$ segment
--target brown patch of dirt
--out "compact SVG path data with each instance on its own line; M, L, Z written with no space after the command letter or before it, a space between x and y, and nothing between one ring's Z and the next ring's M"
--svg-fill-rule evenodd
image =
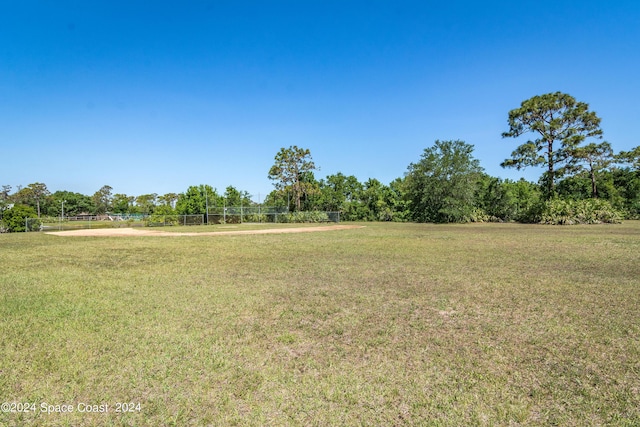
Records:
M297 233L316 232L362 228L364 226L356 225L332 225L330 226L304 227L269 229L246 230L205 232L170 232L150 229L122 228L86 229L51 232L46 232L46 234L61 236L103 236L107 237L120 236L207 236L230 235L257 234L280 234Z

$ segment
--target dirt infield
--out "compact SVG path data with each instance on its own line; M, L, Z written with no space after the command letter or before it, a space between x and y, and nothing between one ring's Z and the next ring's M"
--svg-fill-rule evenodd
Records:
M102 236L106 237L119 236L208 236L231 235L262 234L275 234L296 233L317 232L361 228L364 226L356 225L332 225L330 226L304 227L269 229L246 230L226 231L204 232L171 232L152 229L121 228L87 229L50 232L45 233L60 236Z

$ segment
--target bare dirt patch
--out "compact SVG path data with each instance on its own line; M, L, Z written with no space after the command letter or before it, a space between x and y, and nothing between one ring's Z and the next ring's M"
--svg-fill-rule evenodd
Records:
M231 235L256 234L277 234L300 233L329 231L361 228L364 226L356 225L332 225L328 226L304 227L246 230L203 232L171 232L144 228L140 229L132 228L116 228L94 229L88 229L48 232L46 234L61 236L102 236L106 237L119 236L208 236Z

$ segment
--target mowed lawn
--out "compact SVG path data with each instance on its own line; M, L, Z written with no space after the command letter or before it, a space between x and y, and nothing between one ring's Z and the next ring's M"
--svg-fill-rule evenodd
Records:
M305 234L175 237L64 237L35 233L0 235L0 399L4 402L35 402L35 411L0 413L0 425L94 426L223 425L451 425L640 425L640 221L620 225L567 227L509 224L436 225L414 224L364 224L366 228ZM48 414L41 409L50 405L71 405L73 412ZM84 405L109 405L104 413L82 413ZM117 403L134 402L131 412L116 412Z

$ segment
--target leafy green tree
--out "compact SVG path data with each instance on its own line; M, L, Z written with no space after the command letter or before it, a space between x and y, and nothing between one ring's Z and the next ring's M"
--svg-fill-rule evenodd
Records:
M185 193L179 194L175 209L178 214L183 215L202 215L207 213L207 210L215 206L220 207L224 206L224 198L217 194L217 191L209 185L200 185L198 186L190 186Z
M134 207L135 197L131 196L121 193L117 193L113 195L111 202L111 209L113 213L122 214L134 213L135 208Z
M301 210L301 202L303 195L311 191L311 186L302 179L305 172L308 172L316 169L311 157L310 150L300 148L294 145L286 149L282 147L276 155L274 164L269 171L268 178L275 181L274 186L279 190L285 190L289 192L295 204L295 208L297 211Z
M365 208L366 213L366 217L360 219L374 221L391 221L394 215L393 206L391 203L392 196L390 188L379 181L379 180L369 178L364 184L364 189L362 193L362 203Z
M263 204L265 206L281 208L285 209L289 208L289 195L286 189L275 189L269 193L265 198Z
M593 197L592 196L592 190L590 180L585 171L569 176L559 181L556 186L556 193L559 197L564 199L581 200Z
M103 185L92 197L95 207L95 214L104 214L110 211L112 204L112 188L108 185Z
M476 205L481 211L487 215L489 220L530 222L531 210L538 206L541 197L540 193L539 186L535 184L522 179L515 181L507 179L503 180L486 174L481 174L478 180L476 191Z
M238 207L243 206L250 206L252 203L250 196L247 191L240 191L232 186L228 186L225 190L224 197L226 206Z
M392 207L393 214L392 221L401 222L408 221L411 217L410 203L405 195L406 185L404 178L397 178L389 184L389 203Z
M14 232L24 232L26 229L26 223L25 219L38 219L37 212L32 207L24 205L14 205L13 207L4 211L2 221L7 231ZM30 228L34 226L34 224L30 224Z
M320 180L320 187L321 197L323 201L323 208L328 211L338 211L342 209L343 205L347 199L346 192L346 176L340 172L336 174L327 176L326 179Z
M176 210L169 204L159 204L154 210L154 215L176 215Z
M206 211L205 199L198 186L190 186L185 193L180 193L176 205L176 211L181 215L185 215L204 214Z
M611 170L613 185L618 191L621 197L621 207L626 213L626 217L629 219L640 219L640 169L636 170L633 170L629 168L616 169Z
M84 213L95 212L95 207L91 197L78 193L67 191L57 191L52 194L47 204L46 216L47 215L56 217L62 215L62 204L64 201L64 216L75 216Z
M153 214L147 217L147 225L151 225L155 224L176 225L179 223L179 219L174 208L170 204L162 203L155 207Z
M176 193L166 193L166 194L159 196L158 199L159 204L163 206L170 206L173 210L178 199L178 194Z
M242 202L242 196L240 192L236 188L232 186L228 186L225 190L224 196L226 205L235 207L237 206L241 206Z
M319 183L316 179L314 174L311 170L306 172L302 173L300 178L301 184L304 189L301 198L301 210L308 211L321 209L321 195L319 187Z
M502 179L485 174L481 174L477 182L476 195L476 206L480 209L493 220L509 221L515 219L518 211L518 206L517 199L511 191L508 185L510 181L503 181Z
M410 164L406 176L406 196L410 202L413 219L420 222L465 222L469 220L474 207L475 188L479 174L484 170L479 166L479 161L472 156L473 146L462 141L441 141L437 140L433 147L425 149L419 162Z
M528 181L522 178L517 181L505 180L502 185L515 201L516 205L516 213L513 219L520 222L531 222L536 209L539 205L542 198L542 193L539 185Z
M534 166L547 166L545 178L548 199L555 194L555 183L565 172L564 165L572 159L572 152L587 138L601 138L600 120L594 112L590 111L588 104L576 101L572 96L560 92L556 92L533 97L522 102L520 107L510 111L508 120L510 129L502 134L503 138L511 137L516 138L530 132L537 134L538 138L521 145L500 166L505 167L514 167L519 170L525 167Z
M345 197L345 201L348 203L355 203L360 200L361 194L364 188L363 184L353 175L350 175L345 178L343 189Z
M13 200L16 204L21 204L33 207L36 211L39 218L42 210L41 208L45 201L46 197L50 195L50 193L45 184L37 182L28 185L27 187L21 188L12 196Z
M156 206L157 194L153 193L151 194L147 194L136 196L135 201L136 205L139 212L145 215L149 215L153 213Z
M336 174L327 176L326 179L321 180L318 184L319 197L321 201L321 209L328 211L338 211L342 213L342 218L346 220L356 220L357 218L349 216L349 212L353 211L353 207L360 203L360 197L363 190L363 186L354 175L346 176L340 172Z

